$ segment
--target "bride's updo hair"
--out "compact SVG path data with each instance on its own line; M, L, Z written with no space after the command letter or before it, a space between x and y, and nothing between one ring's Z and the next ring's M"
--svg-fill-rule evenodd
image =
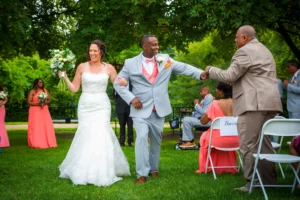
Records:
M97 45L100 51L101 58L105 55L106 51L106 45L100 40L95 40L91 42L88 48L88 58L90 58L89 55L89 49L92 44L93 44Z

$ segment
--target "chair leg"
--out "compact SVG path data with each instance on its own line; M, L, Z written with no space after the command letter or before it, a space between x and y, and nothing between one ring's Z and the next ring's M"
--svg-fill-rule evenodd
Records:
M213 173L214 179L217 179L216 176L213 164L211 157L208 159L210 159L211 167Z
M264 194L265 200L268 200L268 198L267 194L263 185L263 183L261 179L260 175L257 169L255 169L255 172L257 175L259 182ZM254 181L253 179L252 181Z
M282 167L280 163L277 163L280 169L283 179L285 179L285 175L283 171ZM280 147L279 147L277 153L274 148L273 150L274 152L274 154L278 154L280 151Z
M240 168L242 168L243 164L240 153L238 150L237 152L239 160L238 172L240 172Z
M282 167L280 163L277 163L280 169L283 179L285 179L285 175L283 171Z
M210 146L208 149L208 153L206 161L205 174L207 173L208 169L208 164L210 159L210 155L211 149Z
M298 163L298 166L296 171L293 166L290 164L289 164L292 169L294 173L295 177L292 189L291 193L292 192L293 192L295 188L296 184L297 181L299 185L300 183L300 178L298 176L300 167L300 163Z
M287 171L290 165L288 165L290 164L286 165L285 171Z

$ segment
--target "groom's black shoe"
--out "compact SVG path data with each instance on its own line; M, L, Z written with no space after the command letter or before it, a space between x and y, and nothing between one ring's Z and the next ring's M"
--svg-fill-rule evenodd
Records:
M139 177L138 179L136 179L135 183L138 184L142 184L146 182L147 180L147 178L143 176Z

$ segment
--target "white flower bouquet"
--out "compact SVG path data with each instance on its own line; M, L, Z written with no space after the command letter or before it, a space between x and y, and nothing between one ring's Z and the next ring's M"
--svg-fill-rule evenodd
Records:
M44 103L46 101L47 97L47 93L43 92L42 92L38 94L38 100L40 103Z
M50 60L50 67L52 74L52 75L56 76L59 69L62 73L63 73L61 77L65 76L64 75L64 72L68 71L71 69L75 68L75 63L76 61L75 56L70 49L66 48L68 49L63 50L59 50L55 49L56 50L50 50L50 54L52 57ZM61 91L67 90L66 89L66 83L64 79L62 78L61 78L58 85L58 89Z
M3 100L7 98L8 97L8 93L4 91L1 91L0 94L0 99Z

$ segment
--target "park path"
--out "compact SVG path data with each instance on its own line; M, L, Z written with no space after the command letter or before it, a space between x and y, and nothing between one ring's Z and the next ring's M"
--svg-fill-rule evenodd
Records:
M76 123L70 123L72 124L64 123L54 123L54 128L77 128L78 126L78 124ZM26 124L21 124L17 125L5 125L7 130L13 130L24 129L28 129L28 125ZM111 124L113 128L118 127L119 127L119 124L115 124L113 123ZM169 127L169 124L166 123L164 126L167 127Z
M169 140L174 140L175 144L174 142L175 145L176 141L180 135L179 131L177 129L174 134L173 131L164 132L163 137L164 139ZM28 129L28 125L26 124L17 124L15 125L5 125L7 130L26 130ZM70 124L64 123L54 123L54 128L77 128L79 124L75 123ZM63 138L73 138L74 135L66 134L59 134L58 137ZM112 123L112 128L119 127L119 125L117 124ZM198 132L196 133L195 134L195 138L199 138L199 132ZM169 127L169 123L165 123L164 127Z
M28 125L26 124L21 124L17 125L6 125L6 129L9 130L25 129L28 129ZM78 124L54 124L54 128L77 128Z

